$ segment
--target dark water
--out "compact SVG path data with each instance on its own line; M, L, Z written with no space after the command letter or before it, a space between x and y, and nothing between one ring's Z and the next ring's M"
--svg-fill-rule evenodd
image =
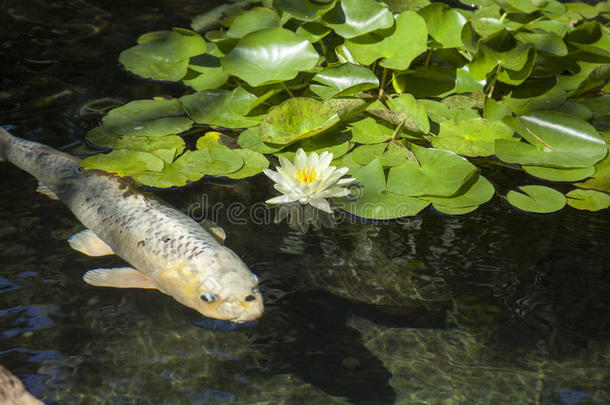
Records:
M71 250L64 239L83 228L63 205L35 193L36 180L4 162L0 167L0 362L20 377L32 393L48 403L187 404L261 403L454 404L596 404L609 403L610 337L609 212L590 214L567 208L557 214L541 216L516 212L497 199L469 216L447 217L428 211L400 223L368 224L346 221L334 229L301 234L267 220L261 212L250 209L270 196L271 189L264 177L242 182L205 181L180 192L163 192L163 197L198 219L212 215L227 230L227 245L237 252L261 278L267 313L257 324L228 331L155 291L99 289L85 285L80 278L87 269L123 265L118 257L89 258ZM115 62L119 51L133 44L139 34L176 25L188 26L188 16L209 8L195 1L129 1L129 7L113 1L79 1L5 0L0 3L0 123L18 135L58 147L78 140L100 117L83 106L106 96L121 102L163 94L180 95L181 87L155 84L129 77ZM491 166L483 171L492 181L508 174ZM235 212L230 203L243 203L247 211Z

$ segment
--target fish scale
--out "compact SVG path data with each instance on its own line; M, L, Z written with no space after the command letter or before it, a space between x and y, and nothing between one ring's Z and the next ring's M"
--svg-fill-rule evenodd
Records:
M258 289L258 280L236 254L221 244L197 222L150 193L142 193L123 179L98 171L81 171L78 158L38 143L17 138L0 128L0 160L7 160L36 177L65 204L90 232L74 235L71 246L83 246L81 251L95 255L114 253L136 268L100 269L87 273L84 278L95 286L156 288L208 317L244 322L259 318L263 311L262 298Z

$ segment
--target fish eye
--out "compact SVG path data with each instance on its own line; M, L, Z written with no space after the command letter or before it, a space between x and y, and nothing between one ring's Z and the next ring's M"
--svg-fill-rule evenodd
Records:
M209 292L204 292L200 297L201 300L207 303L213 302L216 301L217 297L213 294Z
M253 295L248 295L245 299L245 301L250 302L256 300L256 297Z

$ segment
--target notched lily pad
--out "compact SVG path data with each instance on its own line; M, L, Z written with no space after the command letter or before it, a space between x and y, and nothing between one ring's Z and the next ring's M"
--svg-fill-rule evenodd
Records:
M330 108L324 104L314 99L302 97L295 97L287 100L281 104L270 109L264 119L260 126L259 134L261 141L270 143L286 145L295 141L313 136L331 127L339 121L338 115Z
M593 190L574 189L566 194L567 200L567 204L576 209L592 211L597 211L608 208L610 207L610 196L609 194Z
M566 199L563 194L549 187L535 185L519 186L520 193L512 190L507 193L506 198L510 204L521 210L538 213L549 213L557 211L563 208L566 203Z
M228 128L245 128L255 126L261 123L257 119L246 117L235 112L231 109L232 93L225 91L219 91L211 92L199 92L181 97L180 100L189 116L196 122L209 125L216 125Z
M106 116L102 118L102 123L105 130L116 135L146 137L165 136L171 134L178 134L187 130L192 126L192 121L183 116L184 112L178 99L172 99L170 100L138 100L130 102L122 106L110 110Z
M495 152L494 146L497 139L512 139L513 130L505 124L500 121L489 121L481 118L469 120L448 120L441 122L440 127L439 134L431 139L431 142L434 147L441 149L445 149L461 155L474 157L479 156L492 156Z
M333 97L342 97L349 96L360 93L366 90L375 88L379 86L379 81L374 73L368 68L350 63L346 63L335 67L328 67L323 70L314 76L312 80L321 84L310 84L311 91L317 95L323 100L327 100Z
M101 170L121 176L129 176L135 172L146 171L157 172L161 172L165 165L163 160L151 153L132 150L114 150L107 154L98 154L85 158L79 163L80 167L87 170L92 169Z

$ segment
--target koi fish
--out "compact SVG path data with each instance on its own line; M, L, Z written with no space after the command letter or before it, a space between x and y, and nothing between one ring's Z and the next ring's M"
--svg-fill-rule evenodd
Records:
M40 183L38 191L64 202L86 228L68 239L71 248L91 256L118 255L133 267L88 270L82 278L90 285L107 287L157 289L207 317L240 323L255 320L263 314L263 301L258 286L258 279L235 253L221 243L225 237L215 237L198 223L152 194L139 191L119 177L96 171L83 171L79 166L79 158L56 150L45 145L15 137L0 127L0 161L8 161L37 178ZM224 234L217 229L215 235Z

